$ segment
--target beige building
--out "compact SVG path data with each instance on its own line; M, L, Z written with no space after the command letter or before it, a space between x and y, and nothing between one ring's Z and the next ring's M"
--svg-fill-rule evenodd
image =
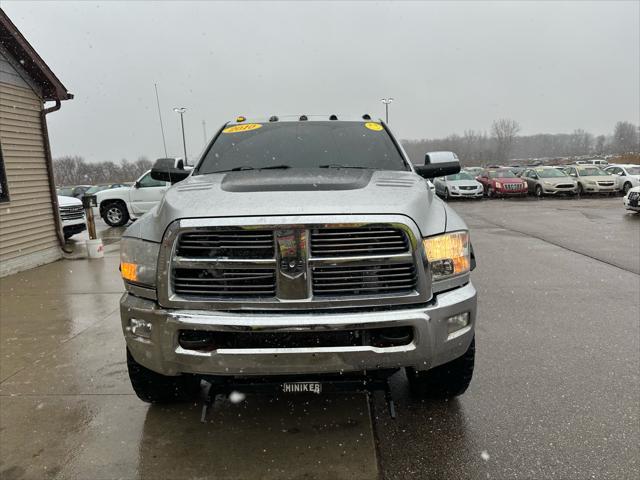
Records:
M64 241L60 226L46 122L46 115L59 109L61 101L74 98L0 8L0 277L60 259ZM45 109L45 102L56 102L50 107Z

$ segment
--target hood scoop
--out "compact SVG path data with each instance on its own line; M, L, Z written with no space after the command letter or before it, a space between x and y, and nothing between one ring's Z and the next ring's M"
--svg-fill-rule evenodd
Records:
M190 191L207 190L213 187L214 183L210 182L197 182L199 183L178 184L177 189L179 191Z
M387 187L401 187L408 188L413 186L417 182L413 179L407 178L406 179L402 178L386 178L382 177L384 178L379 178L376 182L376 186Z
M230 192L308 191L329 191L362 189L368 185L373 174L373 170L339 169L289 169L285 170L255 170L232 172L226 174L221 184L222 190Z

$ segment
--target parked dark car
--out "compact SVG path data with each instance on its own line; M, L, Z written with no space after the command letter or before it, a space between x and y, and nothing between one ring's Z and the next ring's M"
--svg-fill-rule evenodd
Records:
M84 194L89 195L93 195L101 191L122 187L127 187L131 185L131 183L115 183L111 184L107 184L95 185L89 188Z
M84 195L86 191L93 187L90 185L79 185L77 186L70 186L60 187L56 189L58 195L72 197L81 199Z

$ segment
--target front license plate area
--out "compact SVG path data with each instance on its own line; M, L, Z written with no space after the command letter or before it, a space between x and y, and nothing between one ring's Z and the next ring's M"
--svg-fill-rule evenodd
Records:
M286 382L281 384L281 388L283 393L289 393L293 394L298 393L309 393L320 394L322 391L322 384L318 382Z

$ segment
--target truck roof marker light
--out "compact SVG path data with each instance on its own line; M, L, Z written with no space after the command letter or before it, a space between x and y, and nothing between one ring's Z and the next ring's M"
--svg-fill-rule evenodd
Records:
M304 121L308 120L308 117L305 115L301 115L299 118L300 121Z
M242 122L246 121L246 117L242 116L237 116L236 121L238 123L242 123Z
M367 120L371 120L371 116L370 115L365 113L362 117L362 119Z
M329 117L329 120L338 120L338 119L337 115L333 114Z
M269 122L276 122L280 119L278 117L274 115L269 118Z

